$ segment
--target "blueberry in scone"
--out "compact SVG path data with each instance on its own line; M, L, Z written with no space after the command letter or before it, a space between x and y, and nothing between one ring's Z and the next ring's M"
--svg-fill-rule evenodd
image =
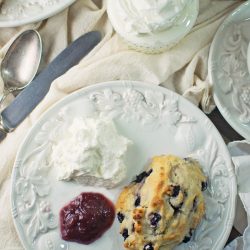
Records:
M193 232L201 220L205 212L205 204L203 194L207 187L207 180L198 162L190 158L182 159L176 156L171 155L167 156L154 156L150 165L149 169L136 176L134 181L128 186L124 188L119 197L116 206L118 220L120 224L120 232L124 239L124 245L125 249L134 250L157 250L162 246L166 249L172 249L178 244L187 242L191 239Z

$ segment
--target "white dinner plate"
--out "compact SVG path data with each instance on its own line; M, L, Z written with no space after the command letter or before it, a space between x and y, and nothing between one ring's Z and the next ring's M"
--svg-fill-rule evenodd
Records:
M209 66L208 64L210 82L213 84L214 92L214 100L219 110L228 123L241 135L250 141L250 76L247 65L247 50L250 39L250 2L248 1L235 10L227 17L219 28L212 43L209 56Z
M42 250L46 249L93 250L122 250L122 238L119 234L119 226L116 218L112 227L99 239L88 246L61 240L58 224L59 220L59 212L62 207L82 192L87 191L101 192L111 200L115 202L122 187L127 184L143 171L153 156L163 154L174 154L182 157L191 156L197 159L202 166L204 172L208 177L208 189L204 192L206 204L206 215L194 233L192 240L188 243L179 245L176 249L209 250L222 249L231 231L234 219L236 192L236 182L229 154L222 138L210 120L195 106L177 94L161 87L139 82L123 81L115 81L95 85L87 87L68 96L50 108L32 128L21 145L13 169L11 199L13 216L16 228L22 243L26 249ZM125 157L125 162L128 167L126 179L121 185L113 189L108 190L104 188L85 186L73 182L57 181L56 171L50 163L51 148L54 143L54 133L60 133L60 128L66 124L70 124L74 117L89 117L98 115L103 115L113 120L119 133L133 141Z
M0 27L14 27L26 24L40 21L45 19L58 13L66 8L76 0L4 0L3 4L0 7Z

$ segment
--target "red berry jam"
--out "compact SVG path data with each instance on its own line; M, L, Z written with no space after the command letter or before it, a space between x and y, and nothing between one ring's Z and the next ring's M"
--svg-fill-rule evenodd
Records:
M82 193L73 200L67 205L61 209L60 214L60 226L62 238L67 241L72 241L84 244L89 244L100 238L105 231L110 228L114 220L115 214L115 210L114 206L110 200L103 195L99 193L85 192L87 193Z

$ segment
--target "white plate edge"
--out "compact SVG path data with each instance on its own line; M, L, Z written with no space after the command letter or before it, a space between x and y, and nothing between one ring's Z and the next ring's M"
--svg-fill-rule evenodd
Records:
M73 4L76 0L65 0L68 2L62 3L62 5L58 7L60 8L55 8L55 9L46 13L46 12L39 15L35 16L31 18L26 18L23 20L16 20L0 21L0 28L4 28L17 27L27 24L34 23L41 21L57 14L61 12L68 7Z

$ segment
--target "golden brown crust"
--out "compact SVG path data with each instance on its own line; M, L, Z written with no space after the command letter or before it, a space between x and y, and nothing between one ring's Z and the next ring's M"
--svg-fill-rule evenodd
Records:
M175 156L170 155L168 156L157 156L153 158L149 170L138 176L135 182L124 188L120 195L116 204L117 213L121 213L124 217L121 223L120 232L125 239L124 244L124 248L132 250L152 249L156 250L163 245L165 249L171 249L175 246L183 241L186 235L190 238L190 234L197 226L200 222L205 212L205 205L202 190L204 184L206 187L206 179L197 161L188 158L184 160Z

